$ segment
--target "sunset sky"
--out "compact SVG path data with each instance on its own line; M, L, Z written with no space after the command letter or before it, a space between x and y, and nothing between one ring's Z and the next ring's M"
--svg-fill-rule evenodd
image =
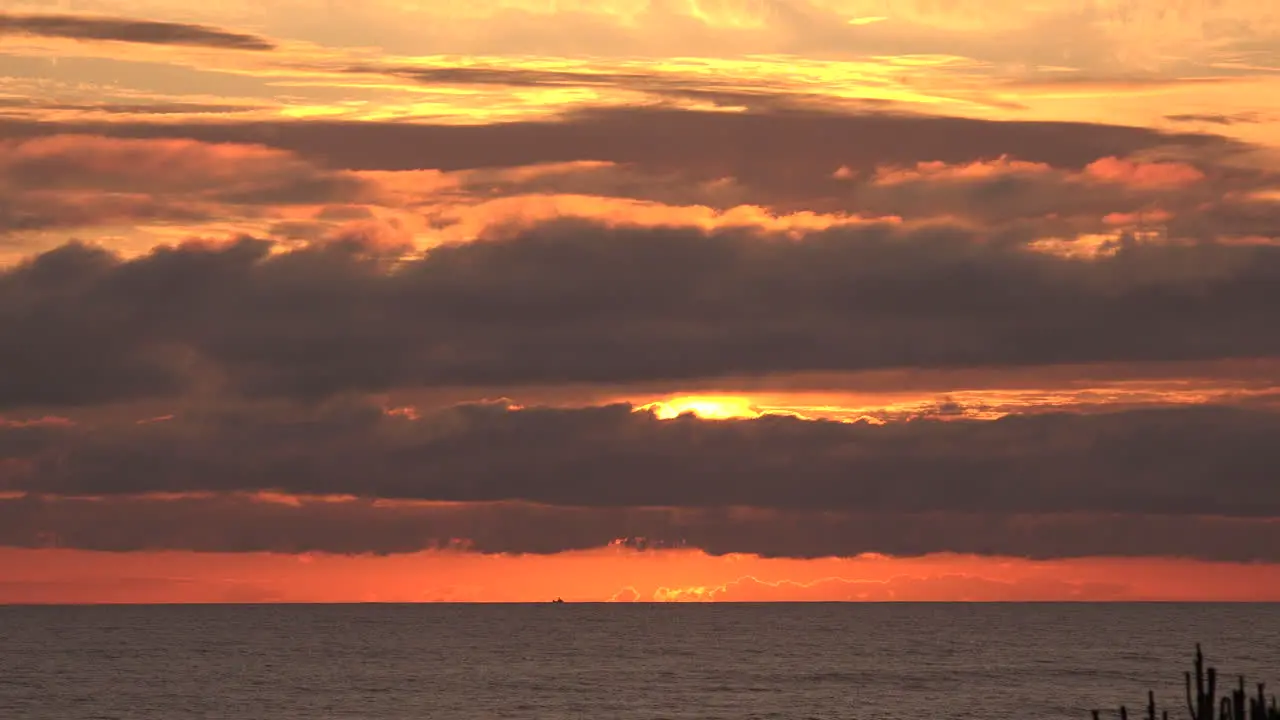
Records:
M1264 0L9 0L0 5L0 603L99 602L1001 600L1280 600L1280 7Z

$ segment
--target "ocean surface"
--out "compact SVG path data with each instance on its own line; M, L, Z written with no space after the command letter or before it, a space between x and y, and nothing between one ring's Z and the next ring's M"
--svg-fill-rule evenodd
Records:
M1280 605L1126 604L906 604L638 605L547 604L543 605L149 606L0 607L0 717L4 720L177 720L183 718L242 720L476 720L494 718L649 720L900 718L1088 718L1091 708L1142 707L1150 687L1173 717L1186 717L1181 672L1188 669L1197 640L1224 673L1269 681L1280 692Z

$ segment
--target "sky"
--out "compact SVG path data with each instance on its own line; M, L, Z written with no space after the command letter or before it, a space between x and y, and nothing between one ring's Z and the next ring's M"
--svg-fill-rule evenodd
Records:
M0 21L0 603L229 602L979 600L1280 600L1280 7L1251 0L6 0Z

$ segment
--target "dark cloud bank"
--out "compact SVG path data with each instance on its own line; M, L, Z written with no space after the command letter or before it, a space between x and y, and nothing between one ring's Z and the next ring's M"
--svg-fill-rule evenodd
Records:
M512 409L500 404L464 405L413 420L355 401L315 410L191 412L165 422L89 427L38 425L0 429L0 453L7 457L0 487L34 494L0 502L0 544L121 550L169 548L238 551L404 552L466 540L466 547L487 552L545 552L602 546L617 537L646 538L639 546L688 546L723 552L805 557L876 552L907 554L946 551L1053 557L1096 555L1175 555L1228 560L1280 560L1280 492L1273 475L1280 462L1280 414L1211 406L1090 415L1056 414L977 421L920 420L880 426L771 417L742 421L660 420L624 405L577 409ZM355 495L366 500L273 503L219 493L256 490ZM436 506L379 504L377 497L486 503ZM213 496L161 501L136 496L156 492L215 492Z
M518 235L441 248L396 267L372 245L353 238L274 255L268 242L248 240L225 246L186 245L127 260L81 245L64 245L0 275L0 407L85 404L180 394L199 386L248 395L318 399L346 392L378 391L405 386L496 386L687 379L809 371L1038 365L1114 361L1164 361L1276 356L1280 349L1280 248L1126 243L1112 258L1065 260L942 225L913 230L881 225L814 233L799 240L744 230L612 229L581 223L544 225Z
M100 40L148 44L197 46L232 49L262 51L274 49L274 44L264 38L200 25L113 17L57 14L16 14L0 12L0 35L24 34L80 40Z
M1224 154L1240 147L1217 135L1192 133L1164 133L1144 128L1069 122L1003 122L920 115L877 113L850 114L791 111L740 113L709 113L650 108L580 111L560 120L511 122L482 125L433 125L421 123L338 122L166 123L46 123L4 121L0 127L10 138L70 133L141 138L182 137L211 142L261 143L292 151L335 168L362 170L463 169L588 160L633 163L644 168L775 183L827 177L840 166L868 170L882 164L912 164L923 161L959 163L1005 155L1076 170L1103 156L1125 156L1170 145Z
M401 262L385 248L353 237L286 252L264 241L170 247L130 260L78 244L60 247L0 275L0 397L6 406L80 405L172 395L177 418L147 423L0 424L0 490L31 495L0 500L0 544L122 550L405 552L452 543L485 552L546 552L600 546L618 537L647 538L634 544L803 557L879 552L905 555L942 551L1058 557L1110 554L1280 561L1279 413L1247 408L1189 407L1093 414L1049 413L983 421L926 419L879 426L770 417L746 421L660 420L626 406L513 410L501 404L464 405L412 420L345 394L403 387L646 381L719 375L875 368L1028 367L1068 362L1194 360L1279 355L1280 248L1123 244L1114 257L1067 261L942 225L909 231L885 224L784 238L747 230L621 229L571 222L431 251L424 259ZM260 490L358 496L353 502L267 503L226 493ZM222 393L228 409L199 411L187 394ZM460 501L460 506L384 505L373 498ZM154 492L213 493L176 501L138 498ZM237 404L234 394L305 401Z
M57 547L105 551L190 550L200 552L322 552L348 554L388 554L447 548L486 553L541 554L598 548L617 541L638 549L695 548L714 554L747 553L770 557L847 557L868 551L907 557L942 552L1052 559L1070 557L1181 557L1217 561L1280 561L1280 530L1274 522L1159 516L1009 516L994 514L747 513L723 510L579 509L512 504L441 507L381 507L367 501L303 501L296 505L222 496L171 500L129 498L94 500L31 497L0 501L0 545L34 548Z
M813 511L1058 513L1067 512L1280 517L1280 488L1272 481L1280 460L1280 413L1204 406L1085 415L1066 413L1008 417L993 421L921 420L877 426L779 417L723 422L687 418L665 421L623 405L570 409L510 410L502 404L463 405L416 420L386 415L372 405L341 403L312 413L266 411L190 412L170 421L146 424L6 427L0 437L11 464L6 470L5 489L73 495L270 489L303 494L354 494L367 497L457 501L517 500L582 507L754 507Z
M332 201L355 201L360 193L351 178L339 179L340 170L491 169L570 161L607 161L621 167L509 184L504 190L626 195L680 204L706 204L717 208L752 202L780 211L858 212L972 217L986 224L1020 220L1047 235L1066 236L1094 230L1103 214L1172 206L1182 208L1169 231L1196 237L1241 233L1270 234L1277 215L1275 208L1223 202L1224 193L1239 197L1275 181L1265 173L1226 168L1222 160L1247 148L1218 136L1083 123L1002 122L891 113L844 114L779 110L736 114L631 108L580 112L552 121L446 126L411 122L141 123L119 122L37 123L0 119L0 134L21 145L23 139L76 132L104 147L113 138L186 138L211 143L260 144L297 154L312 174L311 199L327 187ZM1064 182L1062 176L1102 158L1144 157L1151 154L1188 159L1213 177L1170 196L1167 189L1140 189ZM1002 156L1053 166L1059 173L990 176L943 183L927 179L884 189L867 184L877 168L929 162L964 163L993 160ZM0 230L71 227L105 212L114 221L128 220L130 210L85 209L47 195L23 196L30 186L18 177L8 210L0 199ZM214 216L226 208L174 203L170 189L156 189L172 201L134 209L131 214L142 220L202 212ZM220 199L226 203L265 204L272 195L256 190ZM71 177L88 170L75 152L56 158ZM279 162L297 170L299 163L282 157ZM1074 222L1082 213L1087 229ZM256 178L264 168L250 165Z

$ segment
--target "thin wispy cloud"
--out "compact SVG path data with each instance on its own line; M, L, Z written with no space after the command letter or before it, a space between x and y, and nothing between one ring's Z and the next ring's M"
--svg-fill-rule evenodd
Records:
M27 35L87 41L110 41L123 43L192 46L257 51L268 51L275 48L275 44L261 37L200 25L103 16L48 14L22 14L0 13L0 35Z

